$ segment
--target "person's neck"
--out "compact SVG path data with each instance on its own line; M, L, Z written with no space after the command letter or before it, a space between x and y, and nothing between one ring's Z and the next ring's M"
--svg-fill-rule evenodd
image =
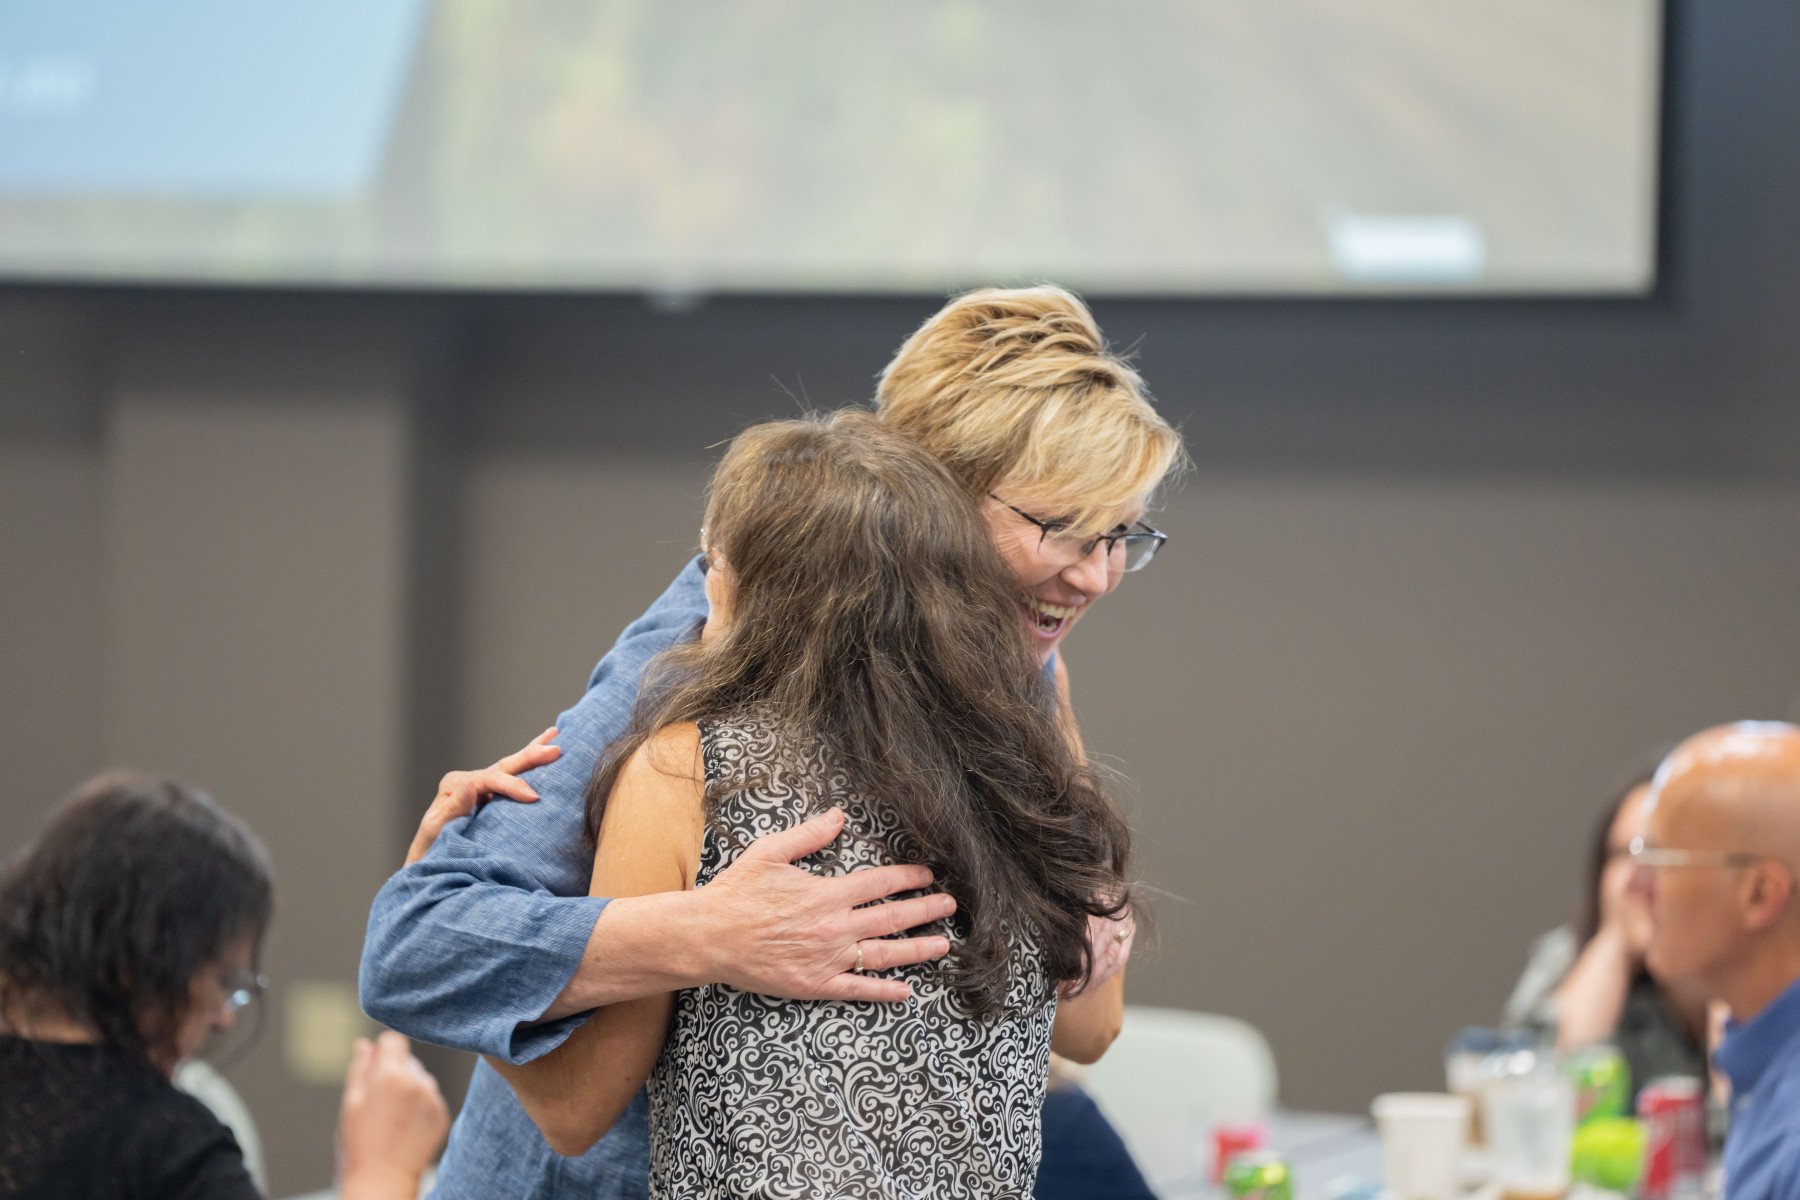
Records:
M96 1032L73 1018L59 1005L43 997L28 994L16 997L0 1014L0 1032L28 1040L67 1044L93 1044L100 1040Z
M1782 937L1770 941L1760 952L1749 957L1738 971L1718 988L1718 997L1729 1006L1733 1020L1741 1024L1753 1020L1800 977L1800 938Z
M1675 1015L1690 1038L1697 1045L1704 1045L1707 1040L1709 1001L1704 989L1696 986L1690 980L1685 987L1675 985L1651 977L1669 1011Z

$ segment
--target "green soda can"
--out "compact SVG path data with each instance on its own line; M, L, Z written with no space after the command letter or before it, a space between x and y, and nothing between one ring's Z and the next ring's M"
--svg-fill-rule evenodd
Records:
M1249 1152L1237 1154L1226 1168L1223 1179L1227 1195L1233 1200L1293 1200L1292 1175L1288 1164L1277 1155L1269 1152Z
M1577 1125L1583 1125L1592 1120L1627 1116L1631 1095L1630 1071L1621 1053L1610 1045L1596 1045L1570 1051L1565 1060L1566 1068L1576 1091Z

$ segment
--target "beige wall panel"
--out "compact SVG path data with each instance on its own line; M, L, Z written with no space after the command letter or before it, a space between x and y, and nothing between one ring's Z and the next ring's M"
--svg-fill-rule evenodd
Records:
M1165 555L1098 607L1068 648L1077 707L1091 746L1127 770L1138 795L1143 874L1173 894L1159 905L1162 945L1134 976L1135 999L1233 1013L1257 1023L1273 1040L1289 1105L1362 1112L1377 1090L1442 1086L1440 1048L1459 1024L1493 1022L1534 936L1572 913L1585 840L1615 772L1640 751L1713 722L1786 712L1800 682L1800 495L1707 491L1464 485L1387 486L1231 479L1196 482L1173 497L1160 523L1174 535Z
M8 855L36 831L47 808L97 767L100 760L101 476L98 458L93 448L34 442L0 446L0 856Z
M524 744L583 694L589 672L627 624L643 613L697 549L707 467L684 462L489 459L473 469L468 506L465 740L467 764L485 763Z
M404 435L399 414L386 407L287 403L214 405L155 397L125 399L111 413L107 435L106 760L171 774L204 788L252 825L271 849L278 874L278 911L265 956L274 989L268 1027L250 1056L230 1072L263 1127L274 1195L322 1186L330 1180L337 1086L299 1082L283 1055L283 988L295 981L354 983L369 901L393 865L393 818L403 738Z

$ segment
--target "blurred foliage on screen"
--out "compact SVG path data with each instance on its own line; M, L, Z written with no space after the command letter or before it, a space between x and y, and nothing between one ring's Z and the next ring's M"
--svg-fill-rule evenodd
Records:
M335 194L32 191L0 185L0 267L6 274L550 287L927 291L1046 277L1101 293L1312 292L1415 286L1452 290L1634 292L1653 281L1661 19L1657 0L1163 0L1118 6L1053 0L745 0L439 0L395 64L394 96L367 176ZM332 62L320 60L314 86L331 87ZM204 70L167 86L205 87Z

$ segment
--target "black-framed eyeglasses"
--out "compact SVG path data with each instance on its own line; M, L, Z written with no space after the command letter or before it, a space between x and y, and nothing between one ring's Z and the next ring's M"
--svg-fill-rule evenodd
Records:
M1065 532L1066 522L1041 519L1014 506L991 492L989 497L1040 530L1039 553L1069 566L1088 557L1099 544L1106 543L1108 568L1127 573L1142 569L1153 559L1169 536L1139 519L1128 527L1122 525L1107 533L1085 538Z

